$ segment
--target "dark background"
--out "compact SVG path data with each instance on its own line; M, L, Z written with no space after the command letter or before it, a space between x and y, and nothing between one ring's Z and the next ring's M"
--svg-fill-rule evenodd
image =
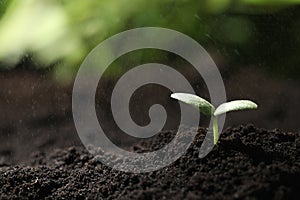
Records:
M118 32L136 27L153 26L169 28L180 31L198 41L210 54L218 66L224 80L228 100L239 99L251 99L259 104L259 110L233 113L227 115L225 127L251 123L258 127L269 129L277 128L289 131L299 131L299 119L297 115L300 110L299 102L300 48L300 9L294 1L223 1L219 0L211 1L152 1L146 4L133 1L86 1L76 0L71 2L67 1L1 1L0 6L0 129L0 163L15 162L25 162L30 155L38 150L46 152L55 148L81 144L76 132L72 118L71 99L74 76L84 58L98 43ZM105 77L99 85L97 97L97 114L104 126L111 130L112 137L118 138L118 132L112 125L112 117L109 111L109 92L124 70L142 63L153 62L165 63L180 71L188 77L197 94L209 98L205 85L199 75L195 74L189 65L183 60L167 53L156 51L138 51L116 61L109 69ZM170 124L166 128L175 129L178 118L177 108L171 101L167 90L154 87L147 87L135 94L131 108L133 119L141 124L147 122L147 107L158 101L168 107ZM205 119L199 125L207 126Z

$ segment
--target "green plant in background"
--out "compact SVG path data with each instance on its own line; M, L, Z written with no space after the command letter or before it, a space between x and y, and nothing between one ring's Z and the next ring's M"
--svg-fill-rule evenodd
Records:
M173 98L183 102L194 106L199 109L200 112L205 115L212 117L213 124L214 144L217 144L219 138L218 121L218 116L231 111L233 111L255 109L258 107L257 104L249 100L236 100L224 103L220 105L216 108L210 103L206 100L196 95L184 93L174 93L170 96Z
M248 57L257 58L262 55L264 60L269 56L270 62L274 61L274 65L282 66L283 65L273 58L284 58L285 72L288 66L297 66L298 52L292 55L280 47L289 47L289 38L296 46L295 41L298 41L300 17L296 15L289 15L288 20L292 22L288 24L283 20L280 24L276 24L277 20L276 15L283 16L280 12L287 8L299 4L300 0L205 0L201 1L193 0L153 0L149 2L137 0L103 0L99 1L67 0L54 1L50 0L1 0L0 5L0 67L13 68L27 54L32 55L32 60L40 67L54 66L53 74L60 79L71 79L76 72L84 58L92 49L106 38L122 31L138 27L153 26L174 29L190 36L206 47L211 48L216 52L223 48L227 51L220 54L230 53L232 58L236 55L243 60ZM282 51L276 51L279 55L269 54L269 46L276 41L284 41L278 48ZM272 18L266 18L266 24L272 24L272 27L260 27L261 23L256 16L273 15ZM265 30L270 33L266 39L270 42L263 45L253 41L260 41L261 35L266 35ZM278 36L281 30L286 30L284 26L293 27L290 32L284 32L284 37ZM271 63L265 64L274 68Z

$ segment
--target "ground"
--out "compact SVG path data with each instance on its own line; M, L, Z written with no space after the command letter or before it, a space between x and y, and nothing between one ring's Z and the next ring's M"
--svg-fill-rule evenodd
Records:
M0 167L0 173L1 199L12 199L27 198L32 199L55 198L60 199L64 198L93 199L98 198L113 199L117 198L124 199L232 199L298 199L300 192L300 156L299 152L300 140L299 134L282 132L278 130L269 131L250 125L227 129L222 135L218 144L210 154L203 159L198 158L199 148L206 131L200 127L196 139L186 153L173 164L157 171L141 174L127 173L114 170L104 165L88 153L84 148L74 147L63 150L57 150L48 155L42 154L37 154L30 158L31 163L27 165ZM161 145L161 141L166 141L174 136L175 132L169 131L158 135L154 140L142 143L132 149L138 151L148 151ZM183 134L189 134L190 130L186 130Z
M72 118L71 101L72 85L61 86L54 82L48 73L23 70L18 70L11 72L0 72L0 79L0 138L0 199L16 199L71 198L86 199L105 198L168 199L172 198L203 199L298 199L300 189L299 136L297 120L298 105L297 98L297 81L284 81L271 79L263 73L251 70L238 72L226 78L225 82L229 99L242 98L251 99L259 102L260 107L259 111L248 111L244 114L229 114L225 125L226 129L222 135L218 144L210 154L203 159L198 158L199 148L206 133L205 128L199 128L198 134L190 148L181 158L171 165L155 172L140 174L123 173L112 169L102 164L86 151L77 135ZM161 147L174 136L175 132L171 129L164 131L153 139L133 144L130 148L134 151L150 151ZM255 125L240 126L239 124L249 122ZM181 134L190 134L190 129ZM292 95L296 98L287 98ZM267 129L256 128L262 127Z

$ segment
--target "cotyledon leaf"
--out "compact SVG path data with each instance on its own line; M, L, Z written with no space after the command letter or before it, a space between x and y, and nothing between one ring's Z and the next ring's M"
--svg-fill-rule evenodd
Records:
M256 109L258 107L257 104L249 100L236 100L232 101L229 102L225 103L224 103L217 107L215 111L214 112L214 116L216 116L232 111L245 110L252 109Z
M214 106L204 99L198 96L193 94L183 93L173 93L171 96L171 98L173 98L183 102L194 106L199 109L200 112L206 115L211 116L212 116L215 110Z

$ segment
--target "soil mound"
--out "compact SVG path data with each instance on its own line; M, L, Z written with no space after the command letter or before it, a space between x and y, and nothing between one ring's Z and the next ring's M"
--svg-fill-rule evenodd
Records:
M51 154L37 153L33 155L27 166L0 166L0 199L68 199L72 198L81 199L113 199L117 198L122 199L253 199L299 199L300 191L300 157L299 153L300 141L299 133L283 132L279 130L267 130L256 128L250 125L228 129L222 134L219 143L208 156L202 159L198 159L199 148L207 131L201 128L193 143L183 156L171 165L155 172L139 174L125 173L114 170L102 164L83 148L79 147L73 147L63 150L55 150ZM153 150L161 147L169 141L174 135L174 131L167 131L148 141L132 147L133 151L139 152ZM185 132L188 134L190 130Z

